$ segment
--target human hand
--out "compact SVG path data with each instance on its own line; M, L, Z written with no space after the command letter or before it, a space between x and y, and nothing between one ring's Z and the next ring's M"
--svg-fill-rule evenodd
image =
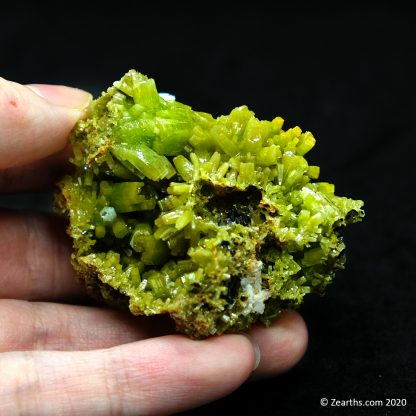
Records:
M170 321L162 317L135 317L102 307L88 306L82 289L76 281L69 261L70 243L64 232L65 224L51 215L2 211L0 218L0 414L50 415L63 414L161 414L172 413L198 406L230 393L248 379L274 376L290 368L303 356L307 343L307 332L303 320L296 312L288 311L269 328L257 325L249 331L249 337L237 334L229 334L198 341L176 334ZM91 96L83 91L60 86L35 85L28 87L0 79L0 189L6 193L51 188L66 166L68 134L91 100ZM252 372L260 352L261 360L256 370Z

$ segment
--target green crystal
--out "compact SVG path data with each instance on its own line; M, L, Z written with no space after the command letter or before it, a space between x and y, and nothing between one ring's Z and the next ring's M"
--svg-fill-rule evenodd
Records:
M57 209L70 219L68 231L73 240L72 264L92 296L126 305L134 315L168 314L175 320L177 330L197 339L225 332L244 331L258 321L269 324L285 309L298 307L307 293L323 294L337 269L343 268L345 260L342 230L347 224L361 220L363 202L336 196L332 184L317 181L320 167L309 166L304 156L316 143L313 135L296 127L283 131L283 118L277 117L271 121L261 121L245 106L235 108L229 115L216 118L158 94L154 80L132 70L93 102L87 119L79 121L71 135L75 173L62 179L56 201Z

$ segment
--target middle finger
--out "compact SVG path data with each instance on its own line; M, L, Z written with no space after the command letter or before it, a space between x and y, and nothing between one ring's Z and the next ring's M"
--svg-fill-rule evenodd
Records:
M23 350L87 350L111 347L156 336L174 333L174 325L166 316L150 317L137 317L115 310L84 306L2 299L0 303L0 352Z
M75 274L70 262L71 244L68 237L65 233L65 223L59 218L46 214L19 213L11 211L1 211L0 216L0 298L27 299L37 300L66 299L82 296L85 292L75 278Z

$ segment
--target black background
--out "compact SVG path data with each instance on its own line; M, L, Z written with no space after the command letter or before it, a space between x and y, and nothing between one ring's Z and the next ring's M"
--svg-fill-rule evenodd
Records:
M90 1L78 8L61 2L3 5L0 17L0 76L22 83L57 83L88 89L96 96L129 69L134 68L156 79L159 90L174 93L179 101L216 115L227 113L235 106L246 104L261 118L270 119L278 115L284 117L286 128L297 125L314 133L318 143L307 160L321 166L321 179L336 183L337 194L365 200L367 217L363 223L351 226L346 233L348 262L346 270L339 273L324 298L309 297L300 310L311 332L307 354L292 371L269 380L247 384L226 398L185 413L189 415L236 414L294 415L373 414L416 414L416 385L415 344L416 329L415 228L415 85L416 15L410 2L282 2L222 5L214 2L190 2L150 3L122 1L108 6ZM321 397L340 399L377 400L390 398L407 399L407 408L384 407L376 409L320 407Z

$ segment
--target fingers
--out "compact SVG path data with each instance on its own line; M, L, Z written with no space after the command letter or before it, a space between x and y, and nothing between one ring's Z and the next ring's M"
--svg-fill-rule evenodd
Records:
M170 334L174 333L174 323L165 316L151 317L136 317L124 312L101 308L50 303L32 302L2 299L0 303L0 352L30 350L87 350L107 348L152 337Z
M91 95L80 90L62 86L40 85L25 86L0 78L0 169L4 169L27 164L51 155L63 149L67 142L67 138L76 121L80 118L91 100Z
M123 312L101 308L47 303L40 303L12 300L0 300L0 352L18 350L86 350L106 348L148 338L174 333L174 326L172 321L165 316L151 317L136 317ZM250 337L255 349L257 344L260 352L260 363L251 378L261 378L275 376L293 367L304 355L307 345L307 331L304 321L297 312L287 311L269 328L262 326L257 326L250 331Z
M53 191L59 179L65 174L70 172L71 166L68 160L71 153L68 145L62 151L35 162L23 166L19 166L6 169L0 170L0 193L6 193L36 191Z
M73 269L70 263L70 243L68 238L65 234L65 226L61 219L47 214L27 214L4 211L0 216L0 266L1 270L0 277L0 298L33 299L47 299L72 298L85 292L75 278Z
M253 349L248 339L240 335L227 335L202 341L193 341L181 336L174 335L137 342L109 349L84 352L17 352L0 354L0 370L4 386L0 390L0 414L33 414L52 415L59 414L72 415L77 414L100 415L115 414L119 415L138 414L170 414L198 406L228 394L244 382L251 372L255 358Z
M249 335L258 343L261 354L260 362L258 367L252 375L252 379L270 377L275 376L286 371L294 366L303 356L307 348L308 340L308 332L303 318L296 311L287 311L268 328L260 325L255 326L250 330Z
M132 343L108 350L91 351L87 353L75 352L59 353L50 349L86 349L107 347L170 332L172 328L167 322L129 317L114 311L66 305L41 304L3 299L0 303L0 324L2 331L0 350L43 349L48 350L45 356L41 351L0 354L0 380L8 380L6 388L0 389L0 413L12 414L17 410L13 407L19 402L21 412L26 413L29 406L32 414L141 414L164 414L184 410L219 398L235 389L249 376L256 360L255 352L247 338L236 335L225 335L202 341L192 341L180 336L170 336ZM253 374L254 378L274 376L289 369L302 357L307 345L307 332L302 318L295 312L288 311L271 328L257 327L250 332L251 337L261 348L261 363Z

